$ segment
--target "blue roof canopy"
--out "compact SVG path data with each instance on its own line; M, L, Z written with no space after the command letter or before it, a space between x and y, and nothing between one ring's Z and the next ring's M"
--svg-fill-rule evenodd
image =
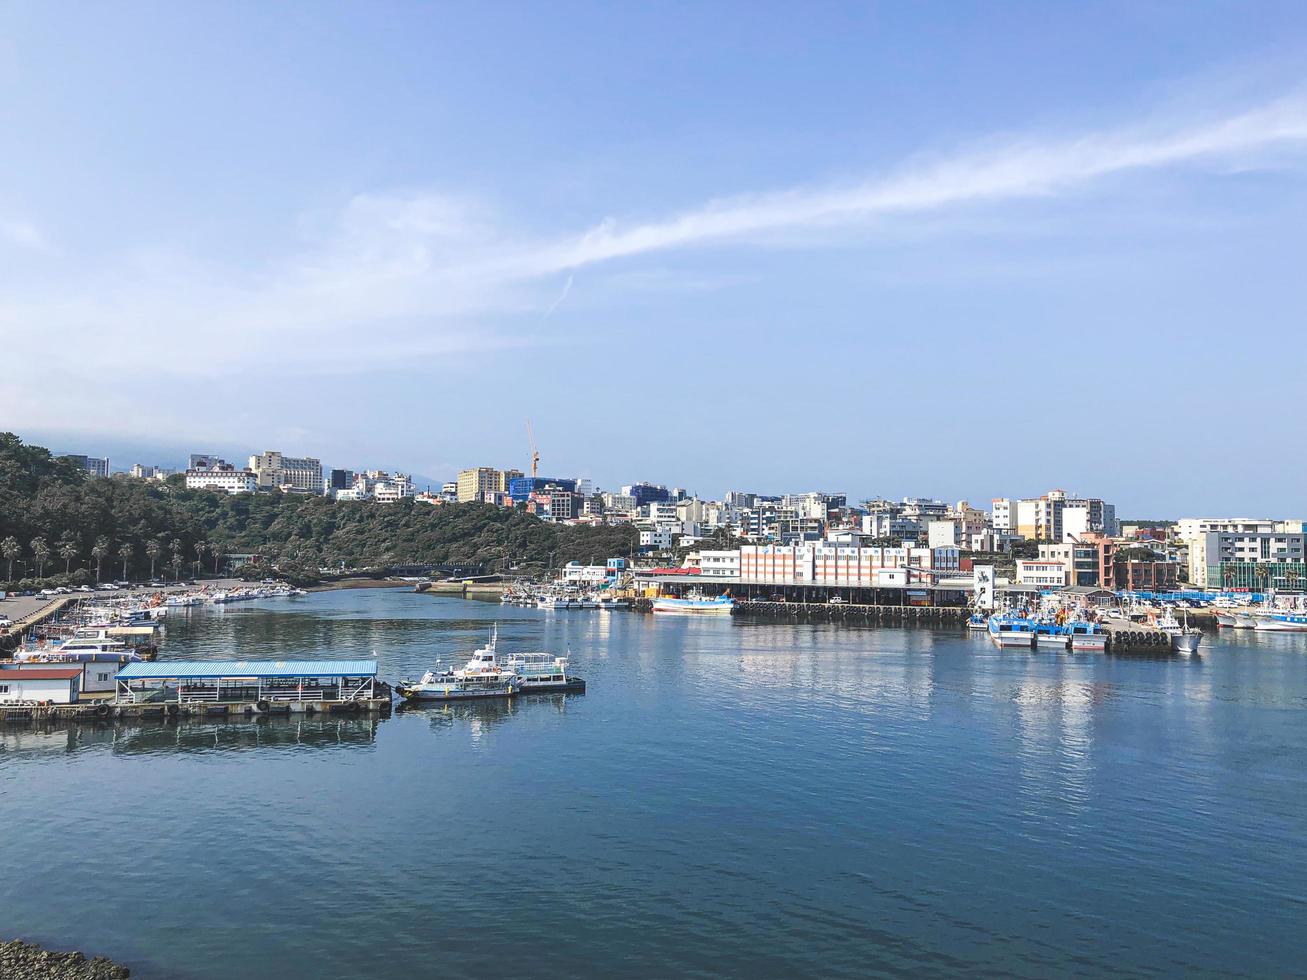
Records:
M138 662L129 664L116 675L118 680L246 678L352 677L374 677L377 673L377 660L308 660L186 661L168 660L152 662Z

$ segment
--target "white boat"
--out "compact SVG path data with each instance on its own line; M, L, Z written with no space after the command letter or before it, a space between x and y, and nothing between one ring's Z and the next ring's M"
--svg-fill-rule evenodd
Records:
M1236 617L1232 614L1227 614L1219 613L1215 616L1218 627L1233 628L1236 626Z
M1066 625L1070 635L1070 645L1073 652L1102 652L1106 649L1108 638L1107 630L1102 624L1081 619L1070 622Z
M1261 632L1307 632L1307 613L1291 612L1277 612L1263 614L1257 617L1255 621L1254 629Z
M1160 630L1169 637L1172 651L1190 654L1197 652L1203 635L1200 629L1188 627L1187 618L1183 624L1176 620L1172 612L1168 608L1164 615L1158 620L1157 625Z
M496 651L497 630L493 630L488 645L477 649L463 668L441 670L440 664L428 671L416 682L403 680L394 689L407 701L453 701L486 698L505 698L513 696L521 691L520 678L514 670L498 662Z
M698 592L690 592L685 598L659 597L652 601L652 612L660 614L706 615L731 615L735 603L734 599L727 595L712 597L707 597Z
M1239 629L1255 629L1257 625L1257 619L1251 612L1245 611L1234 612L1234 628Z
M1016 647L1031 648L1034 641L1034 623L1030 619L1010 614L1005 613L990 615L987 626L990 638L999 648Z
M512 670L518 675L521 693L542 692L584 692L586 688L585 681L567 673L569 658L542 652L532 652L509 655L498 662Z
M536 603L537 608L544 609L564 609L568 607L568 600L562 596L552 595L544 595L537 598Z
M987 630L987 618L983 613L977 612L970 616L967 623L968 630L974 632L983 632Z

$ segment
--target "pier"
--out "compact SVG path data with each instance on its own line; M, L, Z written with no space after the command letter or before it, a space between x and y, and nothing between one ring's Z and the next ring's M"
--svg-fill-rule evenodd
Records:
M856 622L919 625L951 625L963 623L970 613L968 608L953 606L922 606L842 603L785 602L752 600L736 600L735 611L737 615L804 621Z

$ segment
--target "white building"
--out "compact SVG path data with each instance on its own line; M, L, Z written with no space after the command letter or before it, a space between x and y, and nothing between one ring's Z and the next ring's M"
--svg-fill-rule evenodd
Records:
M582 586L599 586L608 581L611 571L607 565L583 565L578 561L571 561L562 570L562 578L565 583Z
M108 477L110 473L110 463L109 458L99 458L78 454L63 454L59 458L71 460L90 475L100 477Z
M991 502L991 525L997 531L1016 532L1016 509L1014 500L1010 498L993 498Z
M700 567L702 576L713 578L728 578L734 580L738 580L740 572L740 550L725 550L721 551L700 551Z
M1187 539L1190 584L1200 588L1285 589L1299 591L1307 587L1307 534L1272 531L1267 532L1255 531L1206 531ZM1265 567L1258 571L1258 566L1279 566L1274 569Z
M259 489L286 488L301 492L321 493L323 484L322 466L319 459L308 457L301 458L284 456L280 451L268 451L261 454L251 455L249 459L249 470L254 471Z
M0 669L0 704L27 701L48 701L59 704L75 703L79 700L82 668L77 666L61 667L41 665Z
M406 474L396 473L392 476L382 473L374 482L372 488L372 496L379 503L393 502L414 496L414 487L410 477Z
M641 549L652 550L666 550L672 547L673 531L669 528L640 529L639 545Z
M188 489L214 490L231 494L242 493L252 493L258 490L257 476L249 469L238 470L233 466L219 460L219 465L213 468L187 469L185 476L185 484Z
M824 541L792 545L745 545L740 548L740 581L748 583L788 585L817 585L867 587L902 585L917 583L929 584L934 578L926 572L957 571L961 562L957 547L868 547L842 546Z
M1052 588L1061 588L1067 585L1067 566L1063 561L1047 559L1023 560L1019 559L1016 562L1016 584Z

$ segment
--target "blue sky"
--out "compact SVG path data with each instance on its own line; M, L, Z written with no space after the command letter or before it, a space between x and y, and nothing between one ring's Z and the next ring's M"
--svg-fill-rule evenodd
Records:
M533 419L546 473L590 476L606 487L648 478L715 496L731 488L973 498L1034 494L1054 486L1115 500L1124 516L1233 512L1300 516L1307 475L1300 424L1307 150L1307 6L1299 4L239 4L18 4L0 8L0 428L59 447L166 464L190 449L311 453L334 465L400 467L439 479L466 465L526 465L525 418Z

